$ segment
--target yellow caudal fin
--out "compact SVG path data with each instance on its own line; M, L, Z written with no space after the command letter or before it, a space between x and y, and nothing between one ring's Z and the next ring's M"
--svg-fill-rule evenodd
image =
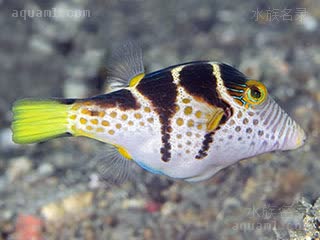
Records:
M41 100L23 99L15 102L12 109L13 113L12 132L13 130L13 140L15 143L24 144L34 143L47 140L53 138L61 136L67 133L67 124L68 110L70 107L70 105L66 104L62 101L51 99L53 100Z

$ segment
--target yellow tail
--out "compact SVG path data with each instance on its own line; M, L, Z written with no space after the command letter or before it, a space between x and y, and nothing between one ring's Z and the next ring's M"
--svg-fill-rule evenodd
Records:
M13 140L15 143L24 144L33 143L43 141L61 136L67 133L67 123L68 112L70 105L59 102L59 100L37 100L23 99L15 102L12 109L13 113L12 132L13 130Z

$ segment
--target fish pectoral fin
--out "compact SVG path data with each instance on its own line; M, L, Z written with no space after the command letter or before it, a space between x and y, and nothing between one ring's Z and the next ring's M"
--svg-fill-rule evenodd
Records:
M107 75L108 73L105 89L106 93L112 92L129 86L132 87L138 84L139 82L145 75L141 48L134 42L129 41L122 44L112 52L112 56L108 62L107 69Z
M107 144L106 149L97 155L98 166L97 170L102 180L112 184L118 185L122 183L127 180L130 174L130 168L132 157L124 147L116 145Z
M222 118L224 114L224 110L221 108L214 108L209 112L211 113L208 113L207 130L210 132L214 131L220 124Z

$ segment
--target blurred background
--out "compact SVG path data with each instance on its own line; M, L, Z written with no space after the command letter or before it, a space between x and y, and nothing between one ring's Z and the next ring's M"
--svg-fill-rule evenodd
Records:
M306 0L287 0L273 1L251 0L243 2L202 0L162 0L69 0L0 0L0 239L153 239L201 240L206 239L315 239L320 233L320 161L319 157L320 105L320 1ZM228 63L238 68L250 77L263 81L273 96L308 133L307 145L295 151L266 154L238 163L222 171L208 181L192 184L156 176L137 169L135 179L116 186L100 182L94 155L104 147L95 141L83 138L66 138L33 145L22 146L12 143L10 126L11 116L10 108L16 99L28 97L86 97L102 92L106 75L105 66L113 45L129 40L137 41L143 49L145 68L149 72L182 62L196 60L214 60Z

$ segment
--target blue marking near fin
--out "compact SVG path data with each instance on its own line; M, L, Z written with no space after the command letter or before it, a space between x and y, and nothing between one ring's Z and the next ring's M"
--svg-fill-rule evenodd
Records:
M141 162L137 161L135 162L142 168L154 174L163 175L165 175L162 171L156 170L148 166Z

